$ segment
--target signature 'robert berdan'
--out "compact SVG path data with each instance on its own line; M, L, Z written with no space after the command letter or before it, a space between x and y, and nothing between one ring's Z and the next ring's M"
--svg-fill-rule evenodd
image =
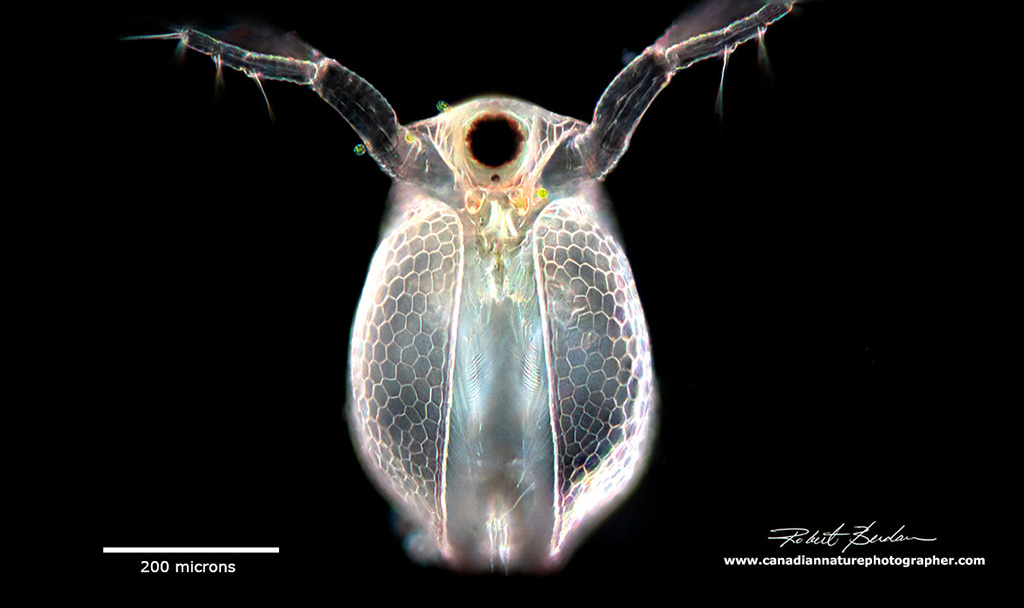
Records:
M924 538L906 535L902 532L906 526L902 525L894 532L890 534L871 534L871 528L878 522L873 522L868 525L853 526L853 532L844 532L845 523L840 524L834 531L824 533L816 529L812 534L808 528L779 528L770 530L771 534L781 533L785 535L768 537L769 540L782 540L781 548L791 543L796 544L821 545L832 547L838 546L843 540L847 540L840 553L844 553L851 546L868 545L878 543L890 543L910 541L920 541L929 542L937 540L936 538ZM848 539L843 539L839 537L851 537Z

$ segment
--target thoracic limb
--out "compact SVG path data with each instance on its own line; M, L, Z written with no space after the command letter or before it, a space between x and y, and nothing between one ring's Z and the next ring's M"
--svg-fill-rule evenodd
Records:
M669 82L675 73L707 58L725 56L738 46L762 34L765 28L787 14L793 6L793 1L767 3L763 0L715 0L705 4L696 19L686 18L672 26L665 34L621 71L605 91L598 102L591 124L572 141L571 145L588 177L600 179L612 170L628 146L632 134L644 113L655 97Z
M183 28L173 33L150 36L133 36L128 39L176 39L189 48L212 57L218 65L241 71L258 82L265 80L278 80L310 87L340 113L363 141L368 151L386 173L394 177L398 176L403 160L408 157L410 144L399 135L401 128L393 109L383 96L364 79L292 35L278 40L274 46L293 56L257 53L223 41L191 28Z

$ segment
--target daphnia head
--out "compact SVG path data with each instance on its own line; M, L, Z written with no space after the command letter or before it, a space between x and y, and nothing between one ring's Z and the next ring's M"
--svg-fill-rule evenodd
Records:
M549 185L545 183L547 166L558 149L565 146L571 137L585 129L586 124L578 120L553 113L533 104L509 97L490 97L474 99L452 107L442 106L443 112L431 118L411 124L407 128L412 138L430 148L430 153L440 159L451 173L451 186L457 195L452 198L459 211L477 217L492 216L496 213L505 218L499 231L510 237L518 233L517 227L539 210L547 201L551 193Z

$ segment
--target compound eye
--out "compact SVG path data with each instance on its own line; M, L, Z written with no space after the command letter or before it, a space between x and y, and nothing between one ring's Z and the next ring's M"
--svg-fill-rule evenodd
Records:
M505 114L485 114L476 118L467 130L466 139L466 147L471 158L483 166L491 168L498 168L518 158L522 151L524 140L524 135L517 121Z

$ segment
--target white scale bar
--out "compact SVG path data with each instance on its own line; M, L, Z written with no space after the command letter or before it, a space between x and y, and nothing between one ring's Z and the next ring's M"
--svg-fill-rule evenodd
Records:
M149 554L172 553L202 553L206 554L215 553L280 553L279 547L103 547L103 553L136 553Z

